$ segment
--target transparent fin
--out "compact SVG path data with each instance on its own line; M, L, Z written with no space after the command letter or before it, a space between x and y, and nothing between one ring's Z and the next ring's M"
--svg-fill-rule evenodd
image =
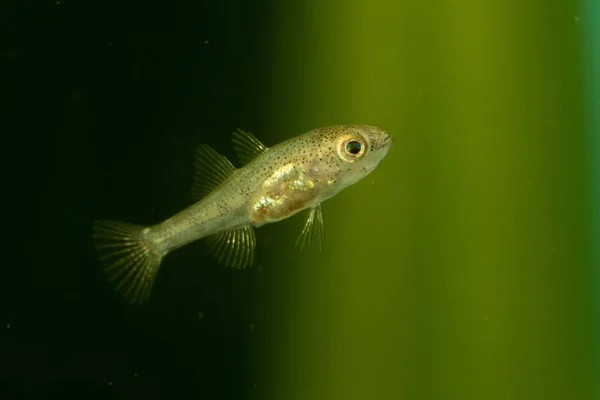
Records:
M204 144L199 146L196 151L194 180L191 194L195 199L199 199L210 193L220 185L235 171L235 167L231 163L226 157L218 153L209 146Z
M321 206L319 203L316 207L311 208L303 229L299 237L296 242L296 246L300 245L300 250L302 250L306 244L310 245L311 239L315 239L319 241L320 250L323 249L325 239L324 232L324 224Z
M238 156L239 162L243 165L247 164L261 154L269 149L261 143L255 136L248 132L245 132L238 128L233 134L232 140L234 144L234 148Z
M102 220L94 222L92 237L100 259L105 265L104 269L110 280L127 301L133 304L144 304L148 299L162 260L162 256L152 250L151 243L145 237L145 227L122 222Z
M219 262L229 267L240 269L252 265L256 243L256 239L254 229L251 225L247 225L234 229L224 231L208 237L209 243L209 248L211 252Z

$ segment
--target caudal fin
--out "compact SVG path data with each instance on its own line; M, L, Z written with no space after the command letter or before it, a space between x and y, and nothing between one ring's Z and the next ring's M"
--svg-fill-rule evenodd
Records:
M110 280L127 301L133 304L144 304L148 299L162 260L162 256L152 248L152 243L146 236L146 227L115 221L102 220L94 222L92 235L95 247L98 251L100 260L106 265L104 269Z

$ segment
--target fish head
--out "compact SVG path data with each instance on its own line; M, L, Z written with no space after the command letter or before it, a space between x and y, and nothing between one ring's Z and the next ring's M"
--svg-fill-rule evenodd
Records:
M322 132L322 141L329 144L326 147L328 154L329 165L335 169L335 180L330 184L336 186L338 191L359 181L372 172L386 156L392 145L394 139L384 130L370 125L347 125L325 128Z

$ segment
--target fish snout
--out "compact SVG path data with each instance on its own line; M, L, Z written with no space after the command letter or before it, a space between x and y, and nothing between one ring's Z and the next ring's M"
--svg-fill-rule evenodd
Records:
M385 132L384 143L384 144L388 145L392 145L393 143L393 138L389 133Z
M393 138L389 133L385 132L383 132L383 137L380 138L377 148L389 148L392 146L393 142Z

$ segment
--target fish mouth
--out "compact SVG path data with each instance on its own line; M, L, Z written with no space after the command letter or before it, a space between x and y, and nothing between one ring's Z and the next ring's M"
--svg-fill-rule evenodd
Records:
M383 137L380 140L378 144L377 148L381 149L382 148L389 148L392 146L393 142L393 138L389 133L385 132Z

